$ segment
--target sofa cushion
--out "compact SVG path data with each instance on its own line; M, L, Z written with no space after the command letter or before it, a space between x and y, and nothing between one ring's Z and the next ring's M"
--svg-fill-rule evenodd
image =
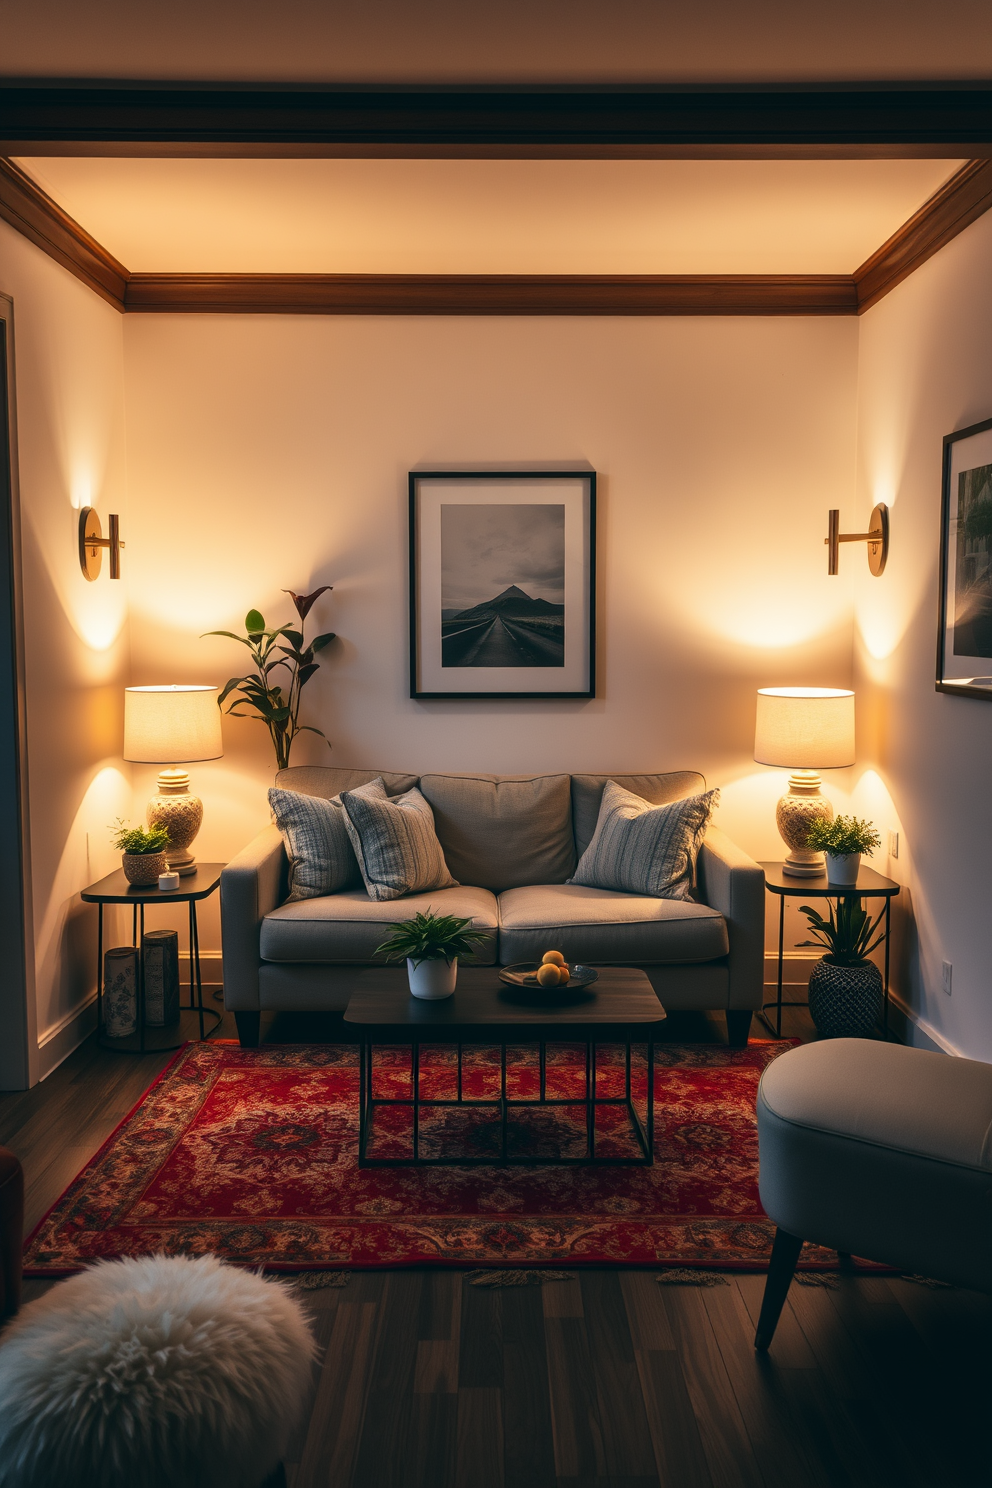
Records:
M339 797L329 799L274 787L268 790L268 801L283 840L290 863L289 874L290 898L294 900L332 893L361 885L362 879L359 865L347 833L344 811Z
M705 790L705 778L695 770L652 774L617 774L607 775L575 774L571 778L572 813L576 855L580 858L591 842L597 824L603 791L607 781L611 779L623 788L639 796L651 804L665 804ZM292 789L303 789L296 786L288 786Z
M610 780L604 789L596 830L570 881L590 887L688 900L695 882L696 860L710 814L719 799L718 789L663 805L653 805Z
M692 901L665 899L592 888L574 884L548 884L504 891L499 897L499 955L501 964L540 959L548 949L560 949L568 961L646 964L705 962L726 955L729 947L726 923L720 912Z
M417 775L343 767L316 766L290 766L277 772L275 779L276 788L332 799L342 792L353 790L378 778L383 781L387 795L391 797L400 795L419 784Z
M346 829L357 858L369 897L388 902L410 894L458 886L449 871L435 829L431 806L416 787L393 799L387 798L381 777L342 795Z
M492 965L496 961L497 905L495 897L484 888L456 887L389 901L374 901L362 890L350 890L334 895L286 903L263 918L260 935L261 959L270 962L313 962L337 964L372 962L376 948L388 938L390 925L429 909L439 914L471 918L473 929L491 932L491 939L477 948L474 964Z
M436 828L450 871L461 882L482 885L496 892L529 884L563 882L574 870L575 860L570 808L570 777L566 774L520 777L478 775L424 774L419 787L433 808Z

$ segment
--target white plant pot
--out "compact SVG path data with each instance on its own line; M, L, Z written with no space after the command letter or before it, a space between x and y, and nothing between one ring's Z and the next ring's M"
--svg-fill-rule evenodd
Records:
M457 957L449 964L445 959L420 961L417 965L408 957L407 962L410 993L415 997L426 1000L439 1000L451 996L455 990L457 971Z
M852 886L856 884L860 868L861 853L839 854L825 853L827 878L828 883L834 886Z

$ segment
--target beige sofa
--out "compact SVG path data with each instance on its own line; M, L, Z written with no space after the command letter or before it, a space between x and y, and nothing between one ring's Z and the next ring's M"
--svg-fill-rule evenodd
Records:
M275 782L281 788L329 798L381 776L390 795L418 786L430 803L448 867L460 886L385 902L373 902L362 888L287 903L288 861L278 828L269 826L227 865L221 879L225 1006L234 1012L242 1046L258 1044L261 1011L342 1011L347 1005L357 970L372 963L390 924L430 905L437 911L467 917L490 937L477 952L477 964L507 964L538 957L554 945L572 962L641 967L667 1009L724 1010L731 1044L746 1044L752 1012L761 1005L763 975L764 880L762 870L721 832L711 826L698 859L696 893L691 901L656 898L572 885L566 882L592 836L607 778L659 805L705 790L699 773L515 776L427 774L420 776L304 765L280 771Z

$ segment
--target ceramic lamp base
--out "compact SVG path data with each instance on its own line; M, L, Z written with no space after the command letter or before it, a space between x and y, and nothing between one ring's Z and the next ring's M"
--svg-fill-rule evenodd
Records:
M833 806L820 792L821 781L817 772L809 770L797 770L790 775L789 792L779 800L776 810L776 821L781 835L790 851L782 866L783 873L794 877L811 877L823 875L825 869L824 854L807 848L805 844L809 829L815 820L831 821L834 815Z
M169 832L170 841L166 853L168 867L182 876L188 876L196 872L197 862L189 849L202 824L203 802L189 791L189 773L178 768L160 771L157 782L158 792L149 802L146 812L148 824L161 826Z

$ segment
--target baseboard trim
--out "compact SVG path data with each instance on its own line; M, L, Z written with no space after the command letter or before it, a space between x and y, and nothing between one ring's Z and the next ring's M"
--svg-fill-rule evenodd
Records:
M39 1079L43 1080L50 1074L97 1028L97 999L95 989L83 1004L65 1016L39 1039Z
M890 992L890 1018L893 1029L907 1045L957 1057L966 1057L963 1052L924 1018L912 1009L894 992Z

